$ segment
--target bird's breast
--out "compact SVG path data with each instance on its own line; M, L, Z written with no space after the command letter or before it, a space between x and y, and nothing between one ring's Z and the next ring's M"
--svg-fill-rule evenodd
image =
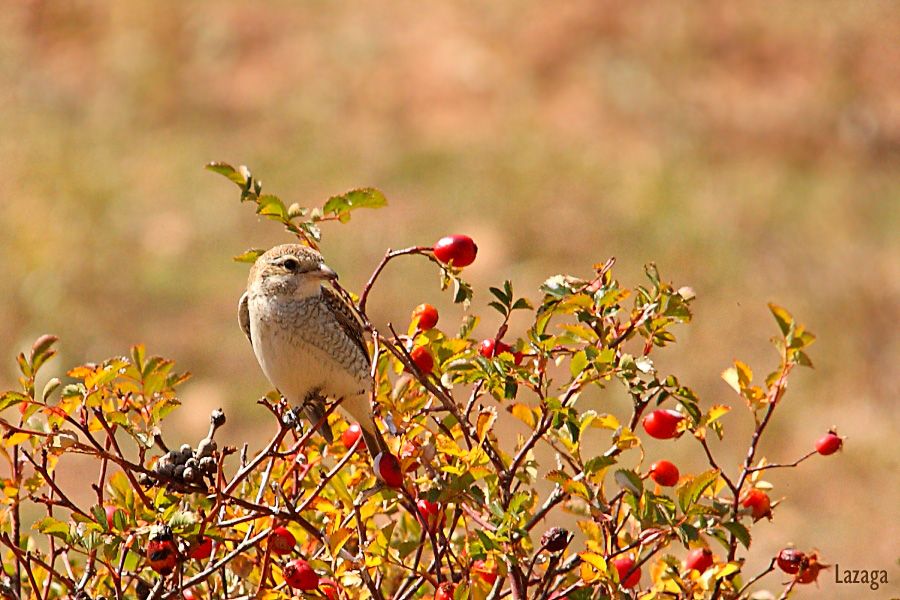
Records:
M251 335L255 354L262 369L269 380L284 395L293 401L302 401L309 392L317 389L332 397L354 396L371 387L368 362L350 338L344 333L327 308L319 299L284 299L280 301L265 297L251 298L249 307Z

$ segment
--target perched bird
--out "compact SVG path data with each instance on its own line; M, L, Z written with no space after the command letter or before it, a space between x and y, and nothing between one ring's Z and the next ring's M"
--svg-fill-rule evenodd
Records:
M239 323L250 341L257 359L266 377L288 401L301 405L305 416L331 442L333 437L330 427L324 419L325 397L341 400L340 408L360 425L365 443L373 458L387 447L374 422L369 401L372 384L369 356L361 324L347 305L325 282L337 280L337 274L327 266L317 251L299 244L284 244L272 248L260 256L250 270L246 291L239 301Z

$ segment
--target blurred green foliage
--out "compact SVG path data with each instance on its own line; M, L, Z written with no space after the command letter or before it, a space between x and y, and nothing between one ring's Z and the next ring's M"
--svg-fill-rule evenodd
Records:
M761 336L743 337L743 331L768 331L767 300L789 305L818 333L816 377L797 376L783 420L773 426L771 455L794 456L836 421L850 440L842 460L817 463L792 488L772 543L787 537L833 539L823 553L836 557L871 556L857 568L886 568L896 557L895 545L883 536L883 525L899 516L879 498L898 496L900 484L883 476L897 470L897 385L900 224L900 59L900 9L893 3L800 2L789 5L637 6L625 2L551 4L526 1L479 7L463 4L421 7L383 1L345 7L323 3L106 3L29 1L6 6L0 18L0 252L0 356L12 356L45 331L62 337L63 365L116 355L138 340L190 367L196 378L184 389L184 400L204 409L221 404L264 421L252 402L267 388L235 323L234 308L247 272L229 257L287 239L274 227L253 224L224 183L199 168L213 158L253 165L288 204L321 205L333 191L373 184L391 197L390 219L361 213L337 244L322 249L350 288L359 288L386 248L430 243L445 233L466 232L479 242L479 261L466 272L478 290L510 278L527 295L551 272L574 272L614 254L622 278L641 279L641 265L654 259L673 280L690 282L698 293L698 319L682 346L668 358L704 399L731 394L717 375L737 355L755 364L776 359ZM437 293L429 268L414 261L385 273L383 287L395 295L374 294L368 311L378 322L404 323L415 304L430 301L452 319L451 298ZM15 364L0 366L0 388L14 387ZM816 494L825 477L847 483L825 498ZM831 584L828 597L853 597L855 591ZM184 419L185 432L204 429L205 409L196 422ZM480 314L489 297L476 297L473 306ZM868 519L848 518L849 505Z

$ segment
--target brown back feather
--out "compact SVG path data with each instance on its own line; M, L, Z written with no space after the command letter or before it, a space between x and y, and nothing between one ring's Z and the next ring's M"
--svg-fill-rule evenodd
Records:
M366 358L369 364L371 360L369 356L368 349L364 338L363 327L352 311L346 304L342 298L330 288L322 286L322 297L326 305L333 314L336 320L344 332L357 346Z

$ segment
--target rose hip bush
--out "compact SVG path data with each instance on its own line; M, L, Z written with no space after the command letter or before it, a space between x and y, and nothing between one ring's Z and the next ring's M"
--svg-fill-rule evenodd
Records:
M756 452L784 393L793 368L812 364L805 351L815 338L784 309L770 304L779 333L774 340L779 359L772 373L757 381L748 365L736 361L722 376L748 407L755 429L750 440L731 440L748 448L741 464L724 464L711 452L709 436L723 438L729 406L705 403L673 374L658 372L653 354L675 342L675 328L691 321L692 290L668 284L650 264L643 285L625 288L613 275L613 259L595 264L587 276L553 275L544 282L535 302L516 295L509 281L488 289L495 314L481 318L467 313L473 289L462 279L464 267L477 260L477 245L465 235L451 235L432 245L388 251L358 296L337 286L370 334L375 384L373 407L392 452L373 457L366 453L357 428L328 407L337 438L327 445L274 390L259 400L259 411L271 413L272 438L242 448L218 447L215 431L229 425L223 412L214 410L205 439L167 440L165 421L179 406L178 391L188 378L167 361L135 345L129 354L75 367L38 388L39 372L54 355L57 338L44 336L18 358L21 388L0 394L6 474L0 499L0 543L3 547L0 595L6 598L450 598L747 598L777 566L784 574L768 578L786 597L795 586L812 583L825 565L816 553L787 546L761 573L743 571L756 520L777 518L780 496L763 478L768 469L792 467L813 456L838 451L842 440L831 430L794 463L770 463ZM423 299L407 328L373 327L365 304L385 266L400 257L417 257L434 262L442 289L450 288L463 316L441 315ZM304 244L318 245L322 222L346 222L354 209L383 207L386 198L375 189L354 190L309 210L265 193L247 169L214 162L208 167L233 181L258 214L281 224ZM707 468L691 473L642 445L651 436L655 445L692 444ZM91 466L76 500L57 483L60 457L76 453ZM586 390L617 386L627 392L623 420L582 399ZM512 438L499 432L509 418L524 422L529 433ZM509 327L513 312L531 315L526 329ZM547 447L556 460L539 463L536 450ZM554 527L564 512L578 531ZM483 340L472 336L478 322L490 332ZM253 249L235 258L249 263L260 253Z

